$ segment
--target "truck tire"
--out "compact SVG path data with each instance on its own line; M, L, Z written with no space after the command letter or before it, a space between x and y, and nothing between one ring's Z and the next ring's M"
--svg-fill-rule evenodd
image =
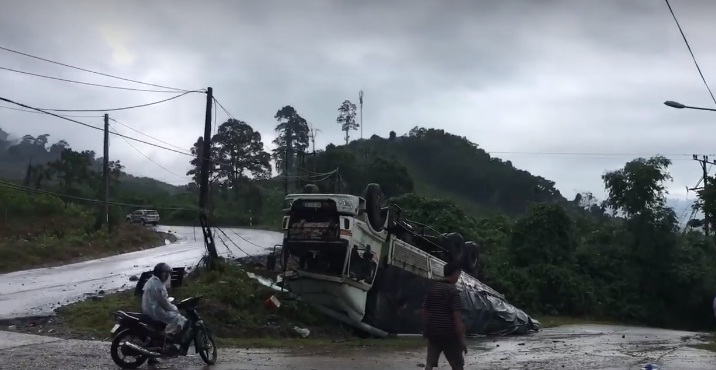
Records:
M462 266L463 270L469 273L476 271L478 264L479 255L478 252L478 244L472 241L469 241L464 244L463 262Z
M457 233L449 233L445 234L442 234L443 238L443 246L447 251L449 255L450 262L456 262L462 265L462 261L464 254L465 247L465 243L464 239L461 234Z
M318 186L314 184L307 184L303 187L302 192L304 194L315 194L320 193L320 190Z
M364 197L366 201L366 211L370 225L374 230L379 232L383 230L383 226L385 221L381 211L384 200L384 195L379 185L375 183L372 183L367 185Z

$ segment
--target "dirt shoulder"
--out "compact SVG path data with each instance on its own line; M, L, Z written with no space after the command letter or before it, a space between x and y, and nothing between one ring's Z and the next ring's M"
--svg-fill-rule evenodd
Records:
M269 336L253 336L234 338L216 337L217 345L223 348L237 348L244 349L253 348L290 350L294 353L305 354L318 351L323 352L332 352L358 348L371 348L393 350L409 350L423 347L425 344L420 337L401 337L385 339L364 339L353 336L347 333L329 335L321 334L313 337ZM111 341L110 332L112 325L105 327L101 330L87 330L79 329L69 322L61 313L54 317L25 318L0 321L0 330L26 334L38 335L63 339L95 341Z
M469 340L465 361L467 369L493 369L497 370L520 369L543 370L584 368L586 363L588 369L628 369L643 368L650 363L664 369L696 370L713 368L716 354L691 348L700 342L690 333L655 329L602 326L571 326L564 329L551 329L528 335ZM217 370L294 369L312 369L319 370L340 369L351 370L388 369L405 370L422 368L425 364L425 344L419 340L424 345L411 349L400 349L384 345L346 348L306 346L302 349L260 349L255 347L227 348L219 343L219 362L211 368ZM0 357L8 359L3 365L3 370L48 369L66 370L83 369L115 369L109 354L109 343L104 341L59 340L0 331ZM205 369L199 356L166 359L162 368L191 369ZM439 369L448 368L445 358L441 356ZM310 343L304 339L295 340Z
M0 234L0 253L3 257L0 261L0 274L35 268L51 267L132 252L166 245L165 239L174 242L178 239L170 233L156 232L141 226L129 224L121 224L113 228L110 233L105 230L95 231L87 231L82 222L75 223L73 219L63 218L47 219L41 224L6 224L7 228Z

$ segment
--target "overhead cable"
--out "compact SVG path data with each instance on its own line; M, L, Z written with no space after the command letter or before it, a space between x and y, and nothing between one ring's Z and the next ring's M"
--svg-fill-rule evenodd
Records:
M143 132L125 124L111 117L109 119L114 122L130 130L152 139L167 145L178 149L179 150L184 150L183 148L167 142L150 135Z
M201 92L197 90L198 91L189 91L173 96L169 98L149 103L136 105L132 106L115 108L95 109L60 109L40 108L45 111L56 112L104 112L126 110L133 109L150 106L162 103L173 100L188 94L192 93Z
M692 49L674 12L669 2L669 0L665 0L667 6L674 20L685 43L694 63L701 78L711 97L715 105L716 103L716 98L713 93L706 80L696 59Z
M121 136L120 136L129 146L147 159L153 163L167 172L175 176L186 180L191 178L188 178L190 177L180 175L168 169L162 165L155 161L150 157L137 148L132 144L125 138ZM112 131L116 134L119 134L114 127L110 124L109 126Z
M0 97L0 101L3 101L20 106L27 109L31 109L37 111L71 122L90 128L100 131L104 131L103 128L94 126L74 119L50 112L44 109L36 108L20 103L11 100L6 98ZM193 156L192 154L173 149L132 137L112 132L113 135L119 136L131 140L166 150L185 155L189 156Z
M71 83L91 86L108 88L113 89L134 91L143 92L168 93L172 93L176 94L178 92L175 90L161 90L143 89L124 87L92 83L61 78L57 77L33 73L0 66L0 70L4 70L27 75L49 79L59 81Z
M116 76L104 73L98 72L83 68L63 63L40 57L36 56L26 53L0 46L0 50L2 50L17 54L36 59L70 68L94 74L125 81L150 86L156 87L164 89L175 90L181 92L186 92L190 90L171 87L159 85L126 78Z

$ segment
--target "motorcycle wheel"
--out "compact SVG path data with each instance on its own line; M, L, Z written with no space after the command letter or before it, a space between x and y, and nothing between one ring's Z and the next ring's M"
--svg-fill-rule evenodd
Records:
M195 344L202 359L207 365L214 365L217 361L218 355L216 346L213 338L206 328L201 327L196 330L195 335Z
M125 360L125 358L122 352L121 344L135 336L130 329L125 329L117 333L111 344L110 352L112 359L116 365L123 369L135 369L143 365L147 361L148 357L143 355L137 356L132 356L135 360L130 362Z

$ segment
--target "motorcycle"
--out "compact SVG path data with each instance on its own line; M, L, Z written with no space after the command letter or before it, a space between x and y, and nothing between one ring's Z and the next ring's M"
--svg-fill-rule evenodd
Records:
M193 341L196 352L207 365L215 365L218 355L214 340L206 326L196 310L197 305L204 296L195 296L183 300L176 305L179 310L184 312L189 325L185 333L178 339L164 332L166 325L156 321L141 313L120 311L115 312L116 323L110 332L114 337L110 350L111 357L118 366L124 369L135 369L141 366L149 359L170 358L187 355ZM134 361L127 361L125 357L133 357ZM174 302L174 298L170 298L170 302Z

